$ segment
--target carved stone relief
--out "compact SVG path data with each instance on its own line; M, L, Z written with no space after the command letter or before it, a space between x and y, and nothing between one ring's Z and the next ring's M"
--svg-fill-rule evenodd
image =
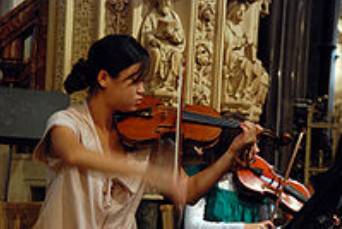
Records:
M253 121L258 121L266 98L269 86L269 76L257 55L258 34L260 17L268 14L268 6L271 0L230 0L225 9L224 4L214 0L192 0L187 3L170 0L155 0L151 1L139 0L134 1L126 0L102 0L100 4L90 0L85 1L77 0L73 3L73 15L72 20L66 16L66 0L62 0L55 4L59 5L56 48L55 54L61 56L56 58L55 67L56 76L55 84L62 86L65 76L66 69L71 70L72 65L66 66L66 53L70 51L71 63L75 63L80 57L84 57L92 42L104 34L117 33L130 33L137 34L138 39L151 55L150 73L146 79L146 93L156 96L168 104L175 105L177 100L178 79L183 62L191 62L191 68L187 68L187 74L191 76L187 85L191 103L213 106L217 109L223 111L227 110L239 112L245 114ZM69 48L66 42L68 20L71 20L73 30L72 35L72 43ZM104 18L96 18L100 11ZM102 30L96 32L96 28L103 28ZM183 10L179 5L187 7ZM99 26L102 22L106 26ZM214 99L220 97L219 101Z
M196 28L196 35L195 58L195 65L193 83L193 103L197 104L205 105L210 106L210 99L212 88L212 77L211 70L212 72L213 52L213 42L215 27L215 2L211 0L200 0L198 6L198 18Z
M74 14L73 35L72 58L72 64L78 62L79 58L86 57L88 52L89 47L96 38L95 31L96 24L94 23L96 20L96 14L93 12L96 12L96 2L91 0L76 0L74 7ZM87 95L87 91L83 90L72 94L71 99L71 103L76 103L83 100Z
M72 54L73 52L72 61L74 64L78 59L87 55L89 47L96 38L95 36L94 21L96 21L96 14L93 13L96 12L96 2L92 0L76 0L75 3L74 19L73 32L73 47Z
M264 17L268 15L269 13L269 5L271 1L272 0L249 0L249 2L245 15L245 17L242 23L244 28L245 28L246 34L250 43L254 44L256 48L257 47L258 41L258 33L260 21L260 17Z
M213 43L209 42L202 41L196 45L196 53L195 51L196 59L196 66L194 74L193 85L193 104L197 104L210 106L210 99L212 88L212 79L211 75L212 63L212 44Z
M206 40L212 42L213 38L214 38L215 26L215 1L211 0L200 0L198 6L198 10L197 31L197 39L200 40Z
M65 1L61 0L62 1L57 1L57 14L56 12L57 19L56 17L57 25L56 36L55 41L56 39L55 52L55 66L54 85L55 90L60 90L62 87L64 79L64 60L63 58L66 51L64 40L66 24L66 6Z
M183 53L185 49L186 40L182 23L176 11L172 7L170 0L162 0L154 2L156 3L144 19L140 29L140 41L150 54L151 60L150 72L146 79L147 89L154 89L147 92L153 95L156 95L170 105L175 105L177 94L177 82L183 59Z
M107 0L106 5L106 34L119 34L119 33L123 34L127 34L128 30L128 24L127 26L129 5L129 0Z
M49 22L51 27L52 24L56 28L53 36L49 36L50 42L55 48L53 52L54 56L49 63L53 65L52 75L50 76L54 78L53 89L63 91L63 84L73 65L78 59L87 55L88 48L95 39L95 29L96 25L95 23L96 2L89 0L84 1L80 0L73 1L60 0L50 4L55 4L55 12L56 18L51 18L55 20ZM84 91L74 94L72 97L72 102L77 102L85 97L86 93Z
M257 37L258 28L254 28L258 25L249 26L247 32L245 20L246 20L246 14L250 8L248 7L255 7L254 3L246 3L233 0L228 5L226 20L226 25L224 33L224 46L223 69L223 86L222 90L223 94L222 110L229 110L233 112L238 112L247 115L250 120L255 121L259 121L259 118L262 111L262 107L265 101L269 85L269 76L256 54L257 50L255 38ZM253 20L259 20L260 14L260 9L256 15L253 8L253 15L258 18L249 18L249 23ZM260 3L260 1L255 2Z

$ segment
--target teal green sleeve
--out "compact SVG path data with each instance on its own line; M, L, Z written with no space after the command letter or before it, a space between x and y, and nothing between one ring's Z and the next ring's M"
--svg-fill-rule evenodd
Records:
M208 221L217 222L242 222L249 223L258 222L259 218L260 210L260 202L251 201L253 199L238 194L237 192L228 190L224 190L218 187L218 184L215 184L205 196L206 200L205 212L204 219ZM184 168L185 172L190 176L192 176L202 171L206 168L206 164L200 164Z
M254 202L249 199L243 197L236 192L232 191L224 190L220 189L216 184L206 196L206 201L207 203L205 209L205 220L216 222L240 222L249 223L258 222L259 218L260 210L260 204Z
M194 165L183 169L185 170L185 171L190 177L204 170L206 166L205 164L197 164L199 165Z

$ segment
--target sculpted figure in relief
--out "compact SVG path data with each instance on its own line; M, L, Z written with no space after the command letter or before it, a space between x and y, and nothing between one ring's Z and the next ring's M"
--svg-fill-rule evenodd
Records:
M198 18L196 28L196 41L195 56L196 64L194 74L193 85L193 95L192 95L194 104L210 105L210 100L212 81L212 76L211 72L212 68L213 43L214 35L214 23L215 17L214 2L206 0L201 0L203 1L199 1L198 12Z
M196 68L194 76L193 88L193 92L194 104L210 105L210 100L212 80L210 76L212 60L212 43L205 41L201 41L196 47Z
M256 46L257 46L258 42L259 28L260 22L260 18L269 15L269 5L271 1L272 0L249 0L248 3L248 9L244 18L243 26L245 30L249 40L251 42Z
M214 3L209 1L204 2L203 0L199 5L198 20L197 25L198 35L197 35L199 40L205 39L210 40L210 41L214 39L214 29L215 31L214 24L215 16Z
M141 42L145 48L149 51L151 58L151 65L150 74L147 78L147 84L159 94L174 92L176 89L176 84L183 57L183 53L185 48L185 39L183 27L180 19L176 12L171 7L171 0L156 0L156 6L146 17L141 28Z
M247 36L242 24L248 6L248 4L234 0L229 3L227 11L226 27L224 37L224 46L225 48L224 53L223 76L223 92L226 94L223 102L228 104L233 101L243 103L259 103L260 101L264 101L264 98L255 98L258 87L268 79L268 75L261 62L256 56L257 48ZM254 104L257 106L263 104Z

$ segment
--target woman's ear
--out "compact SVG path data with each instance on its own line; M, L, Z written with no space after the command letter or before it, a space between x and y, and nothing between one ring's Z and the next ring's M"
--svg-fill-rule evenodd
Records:
M97 79L98 83L101 87L102 88L106 88L107 86L107 80L109 76L107 71L103 70L100 70L100 71L97 76Z

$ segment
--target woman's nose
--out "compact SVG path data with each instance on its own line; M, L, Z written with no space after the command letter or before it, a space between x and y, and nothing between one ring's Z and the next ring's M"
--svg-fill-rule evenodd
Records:
M254 144L253 150L255 154L258 154L260 151L260 149L257 144Z
M144 94L145 93L144 82L142 81L138 83L137 93L138 92L140 94Z

